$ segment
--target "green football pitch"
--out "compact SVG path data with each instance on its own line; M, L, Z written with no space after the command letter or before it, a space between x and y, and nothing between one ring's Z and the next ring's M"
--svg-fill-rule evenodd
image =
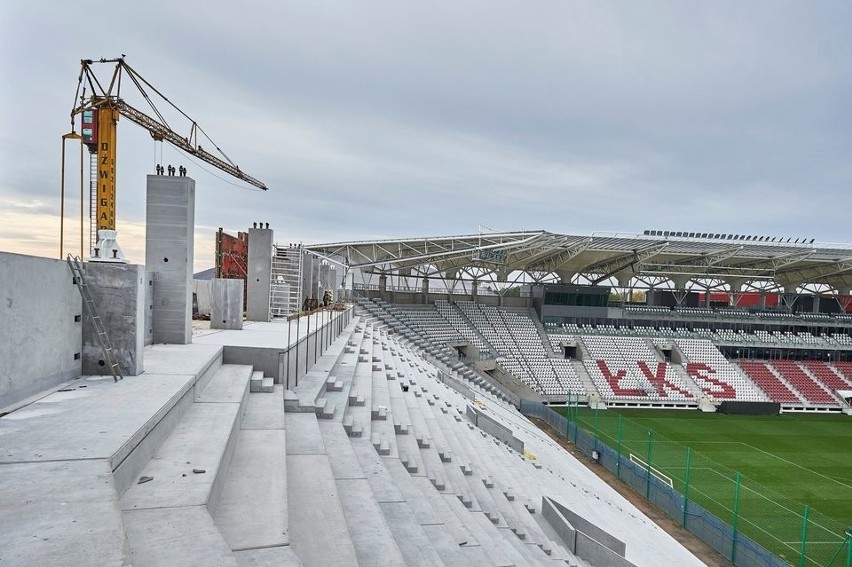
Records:
M808 505L809 520L806 540L813 554L823 555L834 549L847 526L852 525L852 417L836 414L808 414L788 413L777 416L726 415L696 411L616 409L596 411L581 408L576 411L581 427L646 470L648 461L654 476L682 493L688 487L690 499L700 504L727 522L731 523L736 509L741 529L773 551L789 559L800 551L804 506ZM741 476L737 494L737 471ZM571 418L569 409L560 412ZM686 447L691 449L688 464Z

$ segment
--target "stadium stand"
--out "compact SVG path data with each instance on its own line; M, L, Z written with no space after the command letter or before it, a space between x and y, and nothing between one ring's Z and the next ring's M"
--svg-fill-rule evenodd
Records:
M781 403L786 411L839 411L849 406L835 391L850 389L852 365L844 360L828 366L816 360L793 361L755 357L753 353L773 353L779 348L806 349L837 349L852 345L851 335L819 329L765 328L741 329L705 327L688 321L658 328L642 324L627 325L623 322L539 324L534 310L501 308L470 301L437 301L435 306L395 306L376 300L361 302L423 348L427 337L430 348L455 361L461 355L448 344L470 344L479 349L479 358L494 357L497 364L552 403L564 403L571 395L623 406L696 407L704 396L713 405L725 400ZM709 313L719 314L720 309L686 308L676 309L630 308L640 312L678 312L679 317L701 318ZM733 357L735 349L744 349L740 365L725 357L720 348ZM566 358L563 352L565 345L574 356ZM476 376L487 385L488 377ZM760 316L771 319L776 313Z
M794 393L788 385L782 381L780 377L769 367L763 362L754 360L740 360L739 365L755 383L768 394L771 400L787 405L790 404L802 404L805 400Z
M661 359L658 353L648 343L646 338L584 336L582 340L590 356L584 359L584 364L597 388L605 400L650 400L695 401L689 386L677 372L674 366Z
M686 372L707 395L716 400L762 401L768 401L767 396L734 365L729 362L710 341L698 339L679 339L674 341L684 357Z

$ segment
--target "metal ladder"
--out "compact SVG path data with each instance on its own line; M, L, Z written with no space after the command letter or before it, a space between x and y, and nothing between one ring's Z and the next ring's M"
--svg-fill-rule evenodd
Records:
M85 278L82 264L80 258L68 254L66 260L73 276L73 280L81 294L83 301L83 305L87 312L94 326L97 339L103 353L105 363L110 367L115 383L119 380L123 380L123 375L118 363L113 360L113 353L112 346L102 320L98 313L95 303L91 296Z

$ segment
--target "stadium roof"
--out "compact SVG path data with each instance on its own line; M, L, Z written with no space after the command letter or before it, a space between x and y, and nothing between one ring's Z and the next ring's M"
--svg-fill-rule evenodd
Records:
M535 282L561 281L565 283L603 284L616 283L622 287L655 287L668 285L680 289L691 287L691 282L718 281L737 291L750 288L792 290L807 285L821 285L823 289L848 293L852 285L852 245L780 241L775 238L720 234L647 231L643 234L595 233L586 236L558 234L545 231L494 232L469 235L330 243L305 246L308 251L339 259L350 267L369 273L472 279L488 279L503 283L520 274Z

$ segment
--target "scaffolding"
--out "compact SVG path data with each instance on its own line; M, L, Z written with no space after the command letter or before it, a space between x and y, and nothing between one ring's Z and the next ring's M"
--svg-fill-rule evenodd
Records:
M270 311L273 318L285 317L299 311L303 276L303 248L300 244L283 247L273 245L270 300Z

